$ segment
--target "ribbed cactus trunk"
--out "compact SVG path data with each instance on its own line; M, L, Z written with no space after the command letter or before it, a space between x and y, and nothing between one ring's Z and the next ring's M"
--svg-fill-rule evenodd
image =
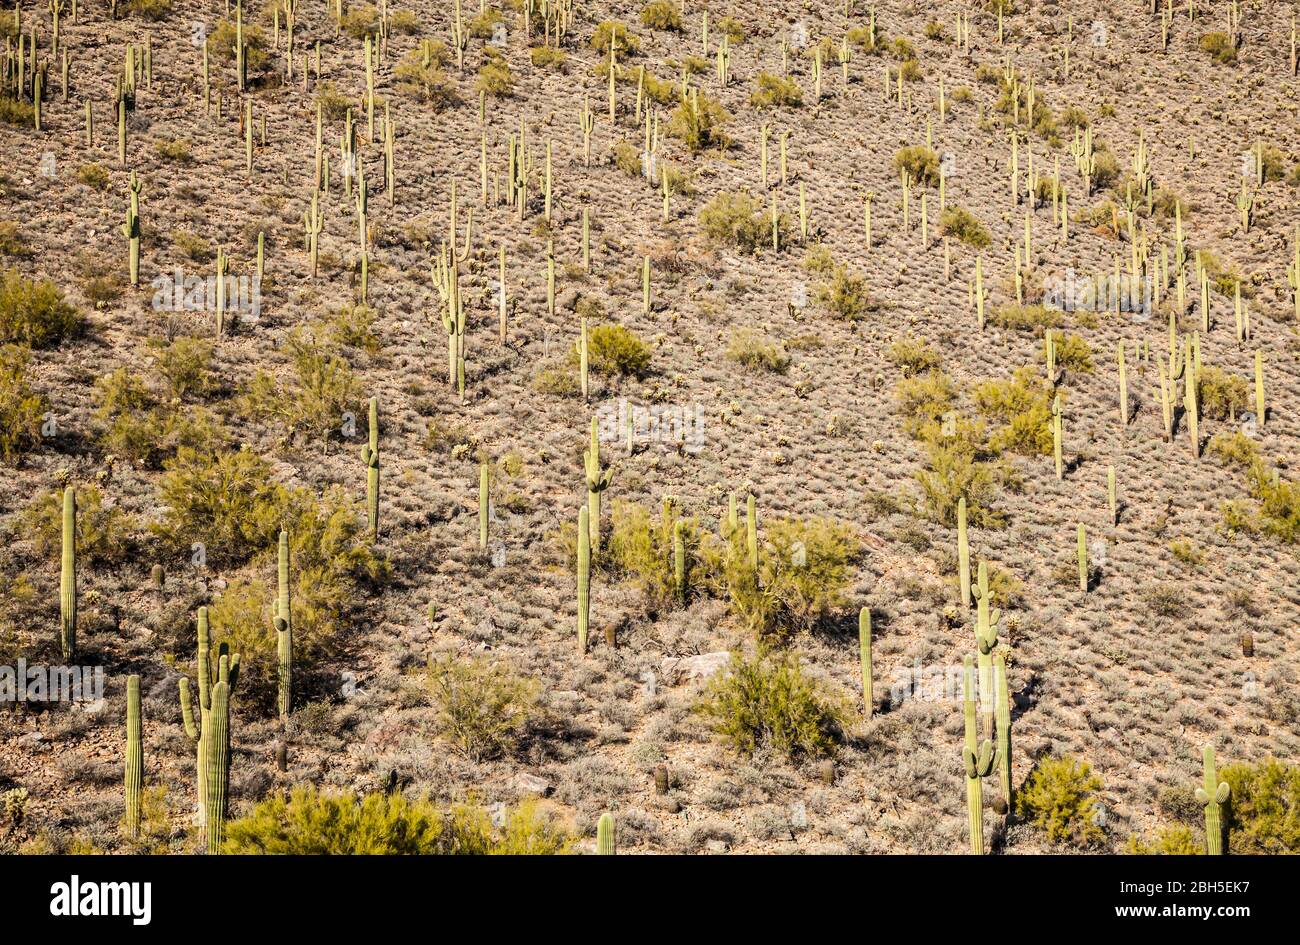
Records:
M588 524L589 512L585 506L579 510L578 531L577 576L578 610L578 644L580 653L585 653L587 649L589 618L591 549Z
M865 711L866 716L870 718L874 712L871 625L871 616L869 607L864 607L860 609L859 624L859 640L861 673Z
M212 687L212 702L206 727L211 729L205 738L206 755L207 809L206 835L207 851L210 855L220 853L225 834L225 822L228 810L229 765L230 747L229 714L229 683L219 682ZM222 657L224 677L226 657Z
M684 531L685 523L678 519L673 525L674 584L677 595L680 600L685 601L687 594L687 568L686 551Z
M485 456L481 461L480 470L479 497L479 549L485 551L488 546L490 507L490 475L488 462Z
M76 543L76 506L75 491L72 486L66 486L63 496L62 525L62 551L60 593L60 640L62 656L65 662L74 659L76 646L77 610Z
M958 499L957 514L958 554L959 585L962 609L969 610L971 602L970 558L968 537L967 508L965 496Z
M597 827L597 838L596 851L598 855L616 855L615 823L612 814L606 813L600 817Z
M977 733L976 706L975 693L977 688L975 665L969 654L964 662L964 740L963 757L966 779L970 848L973 854L981 855L985 852L983 836L983 799L981 778L990 774L994 762L992 741L986 739L980 744Z
M277 636L278 680L278 710L282 719L287 718L292 709L292 670L293 648L291 606L289 580L289 538L287 530L281 530L279 537L277 568L278 590L275 604L273 621Z
M142 722L140 684L140 676L131 674L127 680L126 719L126 745L124 779L125 799L125 814L124 825L127 836L133 839L139 838L141 821L141 800L143 780Z
M750 562L752 569L757 573L759 564L756 507L756 499L751 493L747 498L746 544Z
M1203 756L1204 774L1204 785L1195 791L1196 800L1204 806L1206 829L1206 847L1208 855L1222 855L1225 841L1222 807L1228 800L1230 793L1230 783L1218 781L1217 775L1214 750L1212 746L1206 746Z
M1002 797L1006 803L1008 812L1012 810L1013 799L1012 792L1011 745L1010 722L1010 695L1005 660L1000 652L994 657L994 686L996 743L997 759Z
M1089 574L1088 553L1086 537L1086 528L1082 523L1077 526L1077 549L1079 584L1079 588L1082 593L1087 593L1089 586Z
M367 505L368 525L372 538L378 538L379 516L379 483L380 465L378 445L379 428L378 423L378 400L376 396L369 399L368 430L368 443L362 448L362 457L367 469Z

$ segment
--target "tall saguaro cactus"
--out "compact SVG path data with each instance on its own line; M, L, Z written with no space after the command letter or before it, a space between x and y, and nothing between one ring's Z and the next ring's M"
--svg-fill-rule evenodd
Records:
M859 641L861 672L865 713L866 717L870 718L874 711L872 651L872 639L871 614L868 606L860 609L859 624Z
M288 718L292 705L292 624L289 579L289 538L287 530L282 529L279 535L277 566L277 576L278 588L273 610L273 623L277 638L278 676L278 710L282 719Z
M1001 611L991 608L991 596L986 562L979 561L976 586L973 591L977 603L976 638L979 674L979 688L984 737L989 738L992 733L992 655L998 643L998 625Z
M481 458L480 467L479 500L479 550L486 550L488 545L490 510L490 472L488 460L486 454Z
M207 725L211 728L205 740L205 755L204 764L206 773L207 799L206 840L208 855L219 854L225 837L225 822L228 810L230 743L229 720L230 683L224 680L228 673L228 656L222 655L219 661L222 680L212 686L211 703Z
M380 469L379 448L378 397L371 397L369 401L368 428L368 442L362 448L362 459L367 468L367 504L368 526L373 538L378 538L379 499L379 481Z
M60 595L61 654L66 663L75 657L77 620L76 531L76 501L74 488L70 485L64 489L62 517L62 547Z
M141 821L141 801L143 778L142 724L140 682L139 675L130 675L127 680L126 727L126 745L124 779L125 799L125 811L124 828L128 837L135 839L139 837Z
M136 174L133 170L128 185L130 203L122 229L123 236L128 240L129 260L129 274L131 286L139 286L140 244L141 234L139 198L142 186Z
M240 658L238 654L231 655L225 643L218 648L217 671L213 672L207 607L199 607L197 621L198 642L197 647L198 714L196 719L188 678L182 677L178 683L183 722L186 733L196 744L196 781L197 795L196 820L208 830L211 850L211 822L218 812L224 817L224 807L214 808L209 804L209 743L219 724L213 719L218 706L215 700L215 691L220 684L225 695L223 709L228 715L229 695L237 684ZM228 719L226 725L226 754L228 755Z
M602 470L600 461L597 419L592 417L590 429L590 444L584 455L585 474L588 496L588 526L591 549L599 554L600 542L601 494L612 484L613 470Z
M1196 789L1195 794L1196 800L1204 806L1205 815L1207 855L1222 855L1224 844L1224 825L1222 817L1222 807L1228 800L1230 793L1230 786L1228 782L1218 781L1213 747L1206 745L1203 755L1204 777L1203 786Z
M1001 652L994 655L994 685L996 748L1001 791L1009 813L1013 804L1010 731L1010 693L1005 660Z
M983 799L981 778L991 774L995 761L995 752L993 742L987 738L980 743L977 736L975 690L976 692L975 667L971 657L967 655L964 661L964 740L963 757L966 779L969 829L971 852L977 856L985 853L983 837Z
M578 529L577 576L578 611L578 642L580 654L587 651L590 592L590 577L591 549L589 527L589 509L584 505L579 512Z

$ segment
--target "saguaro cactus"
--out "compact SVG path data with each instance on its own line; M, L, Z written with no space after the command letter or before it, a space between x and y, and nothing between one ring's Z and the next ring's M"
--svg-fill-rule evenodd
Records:
M64 489L62 519L62 551L60 587L61 645L62 656L66 663L75 657L77 618L76 534L76 501L74 488L70 485Z
M479 550L486 550L488 545L489 520L490 516L490 473L488 460L485 454L481 459L480 468L479 497Z
M207 723L210 729L205 741L206 756L204 760L207 788L207 813L206 830L207 852L211 855L220 853L225 834L225 822L228 810L229 770L230 751L229 708L230 685L227 681L220 681L212 687L212 701ZM228 656L222 655L219 660L223 680L228 671Z
M685 601L688 592L687 575L687 561L685 535L685 523L679 519L673 523L674 578L676 591L680 600Z
M579 509L578 532L577 572L578 613L578 641L580 653L585 653L587 649L589 614L591 549L589 527L589 509L584 506Z
M600 855L615 855L616 851L615 832L615 822L611 813L603 813L599 820L597 827L597 845L596 852Z
M1082 593L1087 593L1089 586L1089 575L1088 552L1086 540L1086 528L1081 522L1077 529L1077 549L1079 584L1079 588Z
M135 839L139 837L141 820L141 800L143 779L142 724L141 708L140 679L139 675L130 675L127 680L126 727L126 745L124 779L125 797L125 811L124 828L128 837Z
M289 579L289 539L287 530L282 529L279 535L277 569L278 591L273 608L273 624L277 637L278 675L278 710L282 719L288 718L292 705L292 624Z
M1010 694L1005 661L1001 652L994 655L994 687L997 760L1002 795L1009 813L1013 804L1012 784L1010 730Z
M130 203L122 229L123 236L127 239L129 252L129 274L131 286L139 286L140 240L141 236L139 195L143 186L133 170L128 186Z
M1195 794L1196 800L1204 806L1205 815L1207 855L1222 855L1224 844L1224 824L1222 818L1222 805L1226 803L1230 794L1230 786L1228 782L1218 781L1213 746L1206 745L1203 756L1204 778L1203 786L1196 789Z
M378 397L371 397L369 401L368 442L362 446L362 459L367 468L367 503L368 525L372 537L377 539L378 535L380 463L378 445L379 428L378 419Z
M746 545L751 566L756 572L759 565L757 526L756 499L751 493L747 498Z
M872 654L871 647L871 616L869 607L864 607L860 609L859 624L859 645L864 704L866 717L870 718L874 711Z
M968 654L964 661L964 739L963 758L966 776L969 827L971 852L976 855L984 854L982 809L983 805L981 778L991 773L995 760L994 743L988 739L978 742L977 735L975 692L976 688L974 663Z
M600 463L598 431L597 419L592 417L590 429L590 445L584 454L585 473L588 495L588 525L591 548L594 552L599 553L600 543L601 493L607 489L612 482L613 470L602 470Z
M989 589L987 566L981 559L977 571L977 585L973 591L977 606L977 616L975 633L978 657L980 702L983 719L983 730L986 738L992 735L992 654L998 643L998 624L1001 611L991 608L991 593Z
M226 643L218 648L217 672L214 679L207 607L201 607L198 612L197 623L198 643L197 647L198 715L196 720L188 678L182 677L179 682L180 703L185 732L196 743L196 783L197 793L196 822L207 827L212 819L213 810L209 807L208 788L209 736L214 732L216 724L213 720L215 690L218 684L225 684L227 711L229 693L235 688L238 678L239 654L230 655Z
M960 596L963 609L969 610L971 601L970 564L966 500L964 496L959 498L957 509L958 561Z

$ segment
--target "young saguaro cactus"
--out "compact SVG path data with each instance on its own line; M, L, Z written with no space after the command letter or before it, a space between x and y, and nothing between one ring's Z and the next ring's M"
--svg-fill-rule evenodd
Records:
M759 564L757 525L756 500L752 493L747 496L746 539L746 545L751 567L757 572Z
M480 467L479 498L479 549L485 551L488 546L489 521L491 512L490 501L490 472L488 459L485 453L481 458Z
M62 516L62 546L60 592L60 640L62 656L66 663L74 658L76 646L77 612L76 518L75 488L70 485L64 489Z
M1198 787L1195 792L1196 800L1204 806L1206 827L1207 855L1222 855L1224 844L1224 823L1222 817L1222 807L1228 800L1230 793L1230 786L1228 782L1219 781L1217 775L1214 750L1212 746L1206 746L1203 755L1204 781L1202 787Z
M996 760L993 742L987 738L980 742L977 737L976 706L975 700L976 682L976 671L971 657L967 655L964 661L964 738L963 759L966 777L969 829L971 852L976 855L984 854L982 807L983 803L981 778L990 775Z
M131 674L127 679L125 768L124 773L125 807L124 829L129 838L134 839L139 837L141 821L141 800L143 781L142 720L141 711L140 677Z
M588 524L591 547L594 552L599 553L600 543L601 495L612 483L614 473L612 469L601 470L597 419L593 416L590 427L590 444L584 455L585 474L588 496Z
M130 285L139 286L140 250L141 241L140 207L139 199L142 185L134 171L132 171L128 186L130 203L122 229L122 234L128 240Z
M597 838L596 851L598 855L616 855L615 821L611 813L603 813L600 818L597 827Z
M372 538L378 538L380 462L378 444L379 429L378 416L378 397L371 397L369 401L368 426L368 442L362 446L362 459L367 468L367 505L368 525Z
M679 519L673 523L674 581L677 594L681 601L685 601L688 593L687 559L685 533L685 522Z
M278 709L281 719L286 719L291 711L292 703L292 623L289 578L289 537L286 529L279 532L277 564L277 596L273 603L273 624L277 638L278 680Z
M578 530L577 576L578 612L578 641L580 654L587 651L589 615L591 547L589 528L589 511L586 505L579 509Z
M968 536L967 509L965 496L959 498L957 509L958 563L960 596L963 609L969 610L971 602L970 559Z
M209 804L209 744L217 730L215 690L221 685L224 695L222 710L228 715L228 699L237 682L240 658L238 654L231 655L225 643L218 648L217 670L213 672L211 646L207 607L201 607L198 612L197 625L198 643L197 647L198 715L196 720L188 678L182 677L179 682L180 701L185 732L196 743L197 822L207 827L210 852L212 848L212 821L219 812L224 817L225 806L214 807ZM229 749L227 717L225 739L225 755ZM224 805L224 796L219 801Z
M865 714L869 719L874 712L873 679L871 628L871 614L868 606L860 609L859 622L859 643L861 671Z
M1086 537L1086 528L1081 522L1077 528L1077 549L1079 584L1079 588L1082 593L1087 593L1089 586L1089 572L1088 553Z

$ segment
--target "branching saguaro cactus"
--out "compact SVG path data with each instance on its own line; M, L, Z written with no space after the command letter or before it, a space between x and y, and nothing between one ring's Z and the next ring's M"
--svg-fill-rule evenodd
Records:
M62 657L66 663L75 657L77 621L77 573L76 550L76 501L74 488L70 485L64 489L62 517L62 546L60 592L60 640Z
M198 612L197 625L198 638L196 671L198 683L198 716L196 720L188 678L182 677L179 683L180 701L185 732L196 743L196 778L197 798L196 821L206 829L209 853L219 849L223 827L219 821L225 817L226 789L228 774L229 736L228 720L229 696L237 683L240 659L238 654L231 655L225 643L218 647L217 673L213 672L207 607L201 607ZM211 797L210 784L214 767L221 780L215 798ZM213 758L212 743L217 744L221 758ZM216 699L219 688L222 695L220 702Z
M379 479L380 475L378 405L378 397L371 397L369 401L368 414L368 442L362 446L362 458L367 470L367 505L368 527L373 539L378 539L379 511Z
M1225 826L1222 816L1222 807L1228 800L1230 793L1230 783L1218 781L1217 775L1214 748L1206 745L1203 755L1204 779L1203 786L1196 789L1195 794L1196 800L1203 805L1205 813L1207 855L1222 855L1225 842Z
M292 623L289 578L289 537L286 529L279 532L277 566L278 593L273 603L273 624L277 638L278 680L278 709L281 719L287 719L292 707Z
M128 242L129 270L130 285L139 286L140 253L141 239L140 208L139 198L142 186L136 174L133 170L128 185L129 195L129 205L121 232Z
M580 654L587 651L589 620L591 548L589 528L589 509L584 506L579 509L578 530L577 576L578 614L577 621L578 642Z
M587 506L589 510L588 526L592 551L598 554L600 547L601 495L612 483L614 473L612 469L601 470L597 419L592 417L590 429L590 444L584 455L585 474L588 496Z
M980 743L977 737L976 705L975 701L976 681L976 670L972 659L968 654L964 661L964 738L963 759L966 778L970 844L972 854L981 855L985 852L983 836L983 802L981 778L990 775L995 762L995 752L993 742L987 738Z
M130 675L127 679L126 722L126 744L124 777L125 803L124 831L131 840L139 838L141 821L141 801L144 767L143 763L140 679L139 675Z
M616 850L615 822L612 813L603 813L598 821L596 851L600 855L616 855Z

